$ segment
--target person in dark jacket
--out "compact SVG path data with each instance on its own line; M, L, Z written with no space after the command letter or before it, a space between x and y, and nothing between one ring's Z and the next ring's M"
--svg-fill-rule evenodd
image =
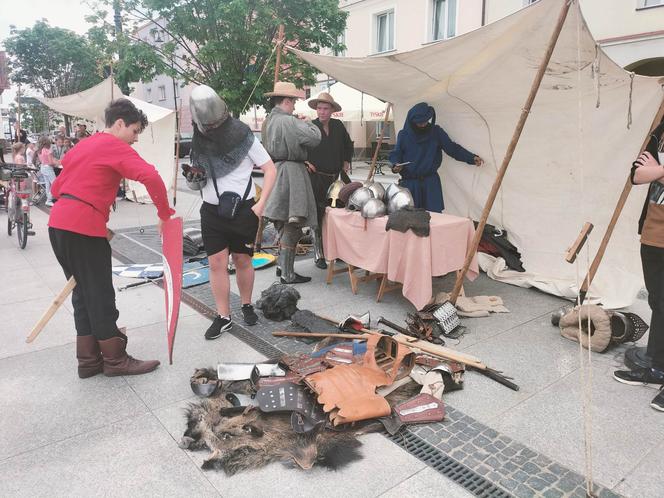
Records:
M315 265L324 270L327 266L323 253L322 238L322 227L327 201L327 192L331 184L338 179L340 175L344 183L351 183L348 177L353 151L353 144L344 125L340 120L332 118L332 113L341 111L341 107L329 93L322 92L315 99L311 99L308 103L309 107L317 111L317 119L312 121L320 130L322 139L318 146L309 151L308 160L305 164L309 172L313 191L317 206L318 226L314 231L314 251Z
M442 151L455 159L476 166L481 166L484 162L482 158L454 142L442 128L436 124L436 114L434 108L423 101L409 109L403 129L398 133L396 146L388 158L393 165L392 171L401 174L400 185L410 189L416 207L435 212L442 212L444 206L441 181L437 172L442 162Z
M631 180L633 184L650 184L637 231L641 236L641 258L646 288L648 292L648 302L652 310L647 350L651 363L651 367L632 370L614 372L614 378L619 382L632 385L652 384L661 386L658 395L651 401L651 407L659 411L664 411L664 166L664 120L652 133L646 149L633 164L631 172Z

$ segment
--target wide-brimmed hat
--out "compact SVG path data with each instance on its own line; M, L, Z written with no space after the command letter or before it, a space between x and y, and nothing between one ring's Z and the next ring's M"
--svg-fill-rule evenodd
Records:
M322 102L330 104L335 112L338 112L342 110L342 108L334 99L328 92L322 92L314 99L309 100L308 104L311 109L316 109L318 104Z
M299 92L294 84L290 82L279 81L275 83L273 91L265 93L264 95L269 97L273 97L275 96L280 97L301 98L300 92Z

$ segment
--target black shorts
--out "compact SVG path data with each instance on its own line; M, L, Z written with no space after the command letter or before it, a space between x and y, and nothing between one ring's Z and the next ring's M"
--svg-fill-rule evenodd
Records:
M229 248L230 252L253 256L253 246L258 226L258 219L251 209L255 203L253 199L243 202L234 220L228 220L221 217L217 214L217 206L206 202L202 204L200 211L201 221L201 229L204 247L208 257Z

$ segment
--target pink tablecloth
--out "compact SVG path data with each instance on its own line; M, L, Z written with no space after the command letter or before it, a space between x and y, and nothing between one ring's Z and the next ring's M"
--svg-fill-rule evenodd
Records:
M428 303L432 296L432 277L443 275L462 268L467 250L474 234L474 227L470 220L446 214L431 213L430 237L418 237L411 231L403 233L392 230L386 231L387 216L381 218L366 220L357 212L328 207L323 233L325 256L329 260L338 258L354 266L377 273L386 273L389 280L403 284L402 294L419 310ZM474 280L478 274L478 265L475 257L467 274L468 280Z

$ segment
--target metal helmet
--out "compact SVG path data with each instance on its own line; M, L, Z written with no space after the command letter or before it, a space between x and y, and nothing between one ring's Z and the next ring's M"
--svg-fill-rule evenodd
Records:
M361 209L361 213L362 217L367 218L376 218L386 215L387 209L383 201L377 198L373 198L366 201Z
M207 174L204 168L194 166L192 167L188 167L184 174L186 181L188 187L193 190L202 190L206 186L207 182Z
M390 183L385 190L385 201L389 201L393 195L397 193L401 187L396 183Z
M229 116L227 105L212 88L206 85L200 85L192 90L190 97L190 108L193 121L201 132L219 127Z
M373 198L373 193L369 188L365 187L361 187L354 191L350 197L348 201L347 209L356 211L360 211L365 203L369 200Z
M345 184L340 180L335 180L330 186L327 191L326 198L330 203L330 207L336 208L339 197L339 193Z
M385 188L381 183L377 182L369 181L371 182L365 182L364 186L370 189L374 195L374 198L381 200L381 201L385 199Z
M394 194L388 203L388 213L391 214L403 208L408 206L413 207L414 203L412 195L408 189L401 188L398 192Z
M343 186L340 191L338 195L338 204L340 201L343 205L339 207L347 206L350 197L357 189L362 187L362 183L358 182L352 182Z

